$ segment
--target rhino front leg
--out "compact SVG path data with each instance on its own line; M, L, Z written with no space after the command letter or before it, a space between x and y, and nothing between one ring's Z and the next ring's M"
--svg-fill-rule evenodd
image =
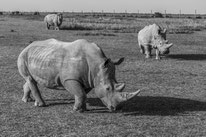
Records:
M55 30L59 30L59 27L57 26L56 25Z
M23 87L24 94L22 100L22 101L27 102L33 101L32 100L32 98L30 96L31 91L29 86L27 82L26 82Z
M73 107L73 110L76 111L81 112L86 111L86 94L83 88L82 89L82 85L77 81L72 80L69 80L65 81L64 85L66 90L70 91L75 97L75 103Z
M47 22L47 28L49 31L50 27L50 26Z
M59 30L59 25L58 27L57 23L54 23L54 26L55 30Z
M37 106L42 107L40 106L45 106L45 103L42 98L38 88L37 85L36 81L35 81L30 77L28 78L27 79L27 84L28 84L32 94L35 100L35 104L33 105Z
M156 59L159 60L160 58L160 53L158 49L156 49Z

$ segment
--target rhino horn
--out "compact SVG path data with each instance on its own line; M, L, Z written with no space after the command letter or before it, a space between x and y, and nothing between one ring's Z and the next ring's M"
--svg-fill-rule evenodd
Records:
M126 101L136 96L140 93L140 90L138 90L132 93L127 92L117 93L119 94L118 99L120 102Z
M166 33L167 31L167 29L165 27L162 32L162 33Z
M171 44L167 44L167 48L171 48L173 45L173 43L169 43Z

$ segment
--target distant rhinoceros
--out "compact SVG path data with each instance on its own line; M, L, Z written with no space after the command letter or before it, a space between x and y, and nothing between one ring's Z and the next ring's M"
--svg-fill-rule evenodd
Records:
M42 85L48 88L55 89L65 89L69 91L75 96L75 102L73 110L82 112L82 111L86 110L86 94L93 89L97 95L107 107L111 111L116 109L117 105L135 96L139 93L139 90L135 92L122 92L126 84L117 82L115 76L115 65L118 65L123 62L124 58L122 58L115 62L111 61L111 59L107 58L100 47L98 47L95 43L91 43L85 40L77 40L73 42L64 42L53 39L49 39L44 41L36 41L32 43L23 50L20 54L18 58L18 69L21 75L26 81L23 87L24 93L22 100L26 102L31 100L30 94L31 92L35 100L35 106L44 106L45 104L40 94L37 84Z
M60 13L56 14L49 14L45 16L44 21L46 23L47 27L47 29L50 29L50 26L54 26L55 31L56 30L59 30L59 28L63 21L63 15Z
M156 59L160 59L160 54L169 54L169 48L172 47L173 44L171 43L169 44L167 39L166 41L166 29L163 29L159 26L155 24L147 26L146 26L141 30L139 31L138 36L138 43L140 48L140 52L144 54L146 54L146 58L150 58L151 54L151 52L152 48L156 49Z

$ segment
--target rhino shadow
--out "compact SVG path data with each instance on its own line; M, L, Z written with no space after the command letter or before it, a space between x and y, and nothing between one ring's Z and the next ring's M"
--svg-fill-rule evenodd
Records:
M169 58L183 60L206 60L206 54L173 54L166 56Z
M178 98L170 97L156 97L144 96L140 96L134 98L123 105L121 111L122 113L123 111L124 115L134 115L132 116L141 115L159 115L163 116L174 115L185 115L189 112L196 111L206 111L206 102L202 102L194 100Z
M156 97L144 96L140 96L132 99L120 105L114 113L123 113L126 117L127 115L136 116L147 115L152 116L157 115L164 116L168 116L173 115L171 116L180 115L185 115L189 112L196 111L206 111L206 102L202 102L188 99L177 98L169 97ZM92 106L100 107L102 108L97 108L90 110L89 109L89 113L110 113L109 111L98 98L90 98L89 100L88 98L88 103Z
M47 99L45 100L46 102L46 106L52 106L61 105L74 104L74 99Z
M96 108L94 108L90 109L92 108L88 109L88 113L109 113L109 111L105 105L103 104L99 98L87 98L87 105L94 107Z
M59 29L62 30L92 30L92 28L90 27L78 25L67 25L69 26L63 25L62 27L61 25Z
M204 102L188 99L169 97L164 97L156 96L158 97L146 96L137 96L139 97L135 97L128 101L119 105L119 106L116 111L112 112L113 113L122 113L126 116L128 115L133 116L137 116L146 115L153 116L157 115L162 116L170 116L183 115L187 115L188 112L199 111L206 111L206 102ZM101 101L99 98L88 98L87 101L87 105L92 106L85 112L88 113L111 113ZM46 101L47 103L48 101L47 106L61 105L74 104L74 99L47 99Z

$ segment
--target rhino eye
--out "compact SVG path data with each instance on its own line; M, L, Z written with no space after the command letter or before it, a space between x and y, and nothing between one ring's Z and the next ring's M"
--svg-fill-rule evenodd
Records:
M110 89L110 87L106 87L106 90L109 91Z

